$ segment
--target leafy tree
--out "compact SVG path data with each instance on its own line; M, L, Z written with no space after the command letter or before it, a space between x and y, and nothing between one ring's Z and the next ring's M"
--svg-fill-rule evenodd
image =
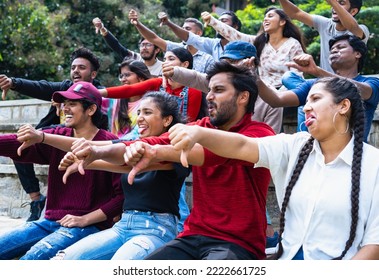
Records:
M63 62L61 56L62 48L56 48L55 43L61 38L65 37L67 33L64 28L56 28L59 26L64 26L64 22L67 11L62 9L59 14L50 14L46 6L40 4L40 2L35 0L22 3L15 1L0 1L0 7L2 20L0 26L0 46L1 56L0 73L24 76L31 78L39 78L54 75L57 71L57 66ZM54 60L54 64L50 63Z
M164 39L179 41L170 29L164 26L160 28L157 16L158 11L166 11L174 22L180 25L186 17L200 18L200 13L206 10L211 11L212 3L219 3L219 0L108 0L26 0L20 1L10 0L0 0L0 72L10 76L24 77L31 79L61 80L69 76L69 57L72 51L81 46L89 48L95 52L101 59L101 68L98 76L102 83L107 86L118 84L116 77L120 60L106 44L100 35L96 33L91 21L95 17L101 18L107 28L119 39L122 44L132 50L138 50L139 34L133 25L129 23L127 16L130 9L137 9L140 15L140 20ZM369 27L371 34L368 44L369 50L369 57L364 68L363 74L379 73L379 60L378 56L379 40L379 7L376 0L364 0L365 6L357 16L357 20ZM244 10L236 11L243 24L242 32L250 34L257 34L261 26L265 9L272 5L280 6L268 0L250 0ZM302 9L310 13L330 16L330 6L323 0L295 0L296 4ZM319 38L317 32L299 22L294 21L303 31L307 40L307 50L318 60L319 54ZM205 31L205 36L213 37L215 33L213 28L209 27Z
M363 74L379 74L379 6L375 6L373 7L367 8L361 11L357 16L357 20L362 23L369 27L370 33L370 37L368 41L368 45L369 53L364 66L363 70Z
M379 74L379 37L378 39L379 29L378 25L379 19L379 6L375 6L375 1L368 0L364 2L367 5L372 4L374 7L367 8L367 6L362 7L360 13L356 16L357 20L360 24L364 24L370 29L370 37L368 43L369 54L362 72L362 74ZM263 20L265 9L271 5L269 5L257 7L254 0L254 4L248 4L244 10L237 11L236 13L243 23L242 32L249 34L256 34L258 33ZM320 45L320 40L318 32L302 23L295 20L294 23L298 25L301 29L303 31L307 46L307 52L312 54L318 64L319 59ZM327 17L331 17L331 6L322 0L315 0L313 1L296 1L299 8L311 14L321 15ZM281 7L276 4L276 7Z

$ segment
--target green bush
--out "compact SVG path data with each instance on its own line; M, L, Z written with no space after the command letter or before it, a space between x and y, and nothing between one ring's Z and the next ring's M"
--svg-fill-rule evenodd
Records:
M67 1L59 0L31 0L17 1L0 0L0 73L11 76L58 81L69 77L69 57L72 51L82 46L92 49L100 58L102 64L98 77L105 86L118 84L117 71L120 60L105 43L101 36L96 33L91 21L95 17L101 18L106 26L120 41L124 45L133 50L138 50L137 46L139 35L135 27L130 24L127 17L128 11L132 8L137 9L140 14L141 21L163 38L175 41L179 41L167 27L159 27L157 16L158 11L166 11L174 22L181 25L185 17L200 18L200 13L206 10L211 12L211 4L220 1L200 0L132 0L123 1L115 0L71 0ZM365 0L365 6L357 16L357 20L369 27L371 34L368 44L369 50L369 57L364 68L364 74L379 73L379 60L378 56L379 40L378 36L379 8L375 0ZM250 34L257 34L262 23L264 10L273 3L266 0L260 0L247 5L245 9L235 12L243 23L242 32ZM296 2L302 10L330 17L330 6L323 0L308 1L300 0ZM319 47L319 40L317 31L295 21L303 31L307 40L307 49L318 61ZM209 26L205 31L205 36L214 36L215 31ZM11 98L21 98L15 95Z

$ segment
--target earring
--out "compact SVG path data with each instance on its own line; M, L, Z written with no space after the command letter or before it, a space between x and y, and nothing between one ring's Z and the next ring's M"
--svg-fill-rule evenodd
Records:
M334 116L333 117L333 126L334 128L337 133L343 135L341 134L346 134L348 132L349 128L349 120L347 116L346 115L346 114L341 115L344 116L347 124L346 125L346 130L343 132L342 133L337 130L335 123L336 116L338 112L335 112Z

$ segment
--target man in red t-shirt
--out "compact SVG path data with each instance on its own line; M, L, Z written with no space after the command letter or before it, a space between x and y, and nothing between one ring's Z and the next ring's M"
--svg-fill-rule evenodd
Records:
M184 224L184 231L175 239L151 254L147 259L265 259L266 216L265 212L266 198L270 177L269 170L262 168L254 168L254 165L247 162L222 158L197 145L189 154L188 159L193 171L193 209ZM209 90L207 97L209 112L210 116L189 124L239 133L252 137L263 137L275 134L271 127L263 123L257 122L251 120L258 91L254 74L249 69L236 67L226 62L217 62L207 74L209 81ZM133 180L133 176L149 163L159 161L180 161L180 152L175 150L169 143L168 133L160 137L148 138L130 145L125 153L126 163L134 165L138 162L128 179Z
M188 162L192 165L193 177L193 209L184 224L184 231L178 237L146 258L150 259L265 259L266 219L266 199L270 177L269 169L262 168L256 168L249 162L235 160L219 157L198 145L191 150L188 156ZM240 67L236 67L227 62L216 62L207 73L209 81L209 90L207 97L209 116L187 125L195 125L239 133L251 137L263 137L275 134L272 128L264 123L252 121L251 117L254 112L254 106L258 93L255 75L251 69ZM180 151L176 151L171 144L167 133L157 137L148 137L140 141L119 143L105 146L88 147L77 147L74 152L84 167L94 160L101 159L117 164L135 165L133 169L129 174L128 180L131 185L135 175L151 164L157 162L180 162Z

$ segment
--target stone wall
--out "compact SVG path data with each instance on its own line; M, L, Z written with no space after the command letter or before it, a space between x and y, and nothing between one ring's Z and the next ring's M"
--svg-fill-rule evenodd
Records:
M10 158L0 156L0 215L6 215L14 218L23 217L28 217L29 213L29 207L21 207L24 203L28 203L30 200L28 195L24 192L17 175L13 162ZM38 123L40 119L44 117L48 111L51 103L33 99L28 99L24 100L4 101L0 101L0 133L15 133L21 125L27 123L34 125ZM47 166L41 165L35 165L35 172L40 181L41 192L46 193L47 175Z
M28 196L22 188L12 161L8 158L0 156L0 215L6 215L14 218L21 217L28 217L29 213L29 207L21 207L22 204L30 201ZM4 101L0 102L0 133L15 133L21 124L30 123L35 126L40 119L46 115L50 106L50 102L46 102L34 99L25 99L27 100ZM276 224L279 211L273 187L271 185L268 198L268 208L273 220L274 224ZM369 138L369 143L379 148L379 111L377 110L371 130ZM40 185L42 193L46 194L47 172L48 165L35 165L36 174L40 181ZM284 131L287 133L292 133L296 131L296 127L297 121L294 115L284 119ZM186 182L187 184L187 200L191 209L192 206L192 177L189 177Z

